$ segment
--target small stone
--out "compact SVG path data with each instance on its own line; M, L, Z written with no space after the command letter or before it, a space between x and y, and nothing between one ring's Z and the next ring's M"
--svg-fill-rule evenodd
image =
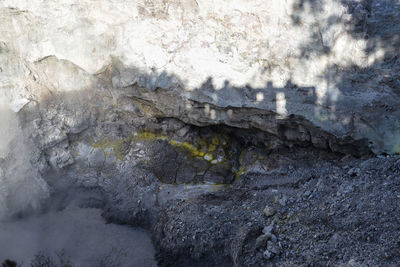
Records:
M272 233L269 237L272 242L277 242L277 237L273 234Z
M263 254L263 258L267 260L269 260L274 256L269 250L265 250Z
M267 242L267 246L268 252L269 250L272 254L276 255L280 254L280 249L277 245L275 241L274 243L272 240Z
M181 137L183 137L189 132L190 128L190 127L187 126L182 128L178 131L177 130L177 135Z
M285 206L286 206L288 200L287 197L284 196L279 199L279 204L284 207Z
M269 238L267 235L263 234L261 235L258 237L257 236L256 243L256 248L258 248L265 247L267 244L267 242Z
M265 235L269 236L272 235L272 231L274 227L274 223L273 222L268 226L264 227L262 231Z
M266 206L263 211L263 212L266 217L270 217L274 215L276 212L276 211L273 207L267 206Z

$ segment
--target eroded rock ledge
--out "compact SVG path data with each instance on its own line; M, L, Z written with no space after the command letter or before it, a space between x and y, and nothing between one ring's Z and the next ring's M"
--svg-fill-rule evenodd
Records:
M343 137L337 137L333 134L329 133L314 125L303 117L298 115L285 116L271 110L267 110L254 107L238 107L232 106L222 107L206 102L202 103L183 96L179 91L157 88L153 91L139 86L126 87L126 96L130 98L150 116L161 118L176 118L190 125L205 126L216 125L234 127L240 129L247 129L260 132L260 135L265 135L265 141L259 139L258 142L264 142L267 147L272 145L267 143L272 140L289 146L296 145L312 145L317 148L326 149L336 152L358 156L368 155L372 152L369 147L368 138L356 140L349 136ZM274 103L278 100L273 99Z

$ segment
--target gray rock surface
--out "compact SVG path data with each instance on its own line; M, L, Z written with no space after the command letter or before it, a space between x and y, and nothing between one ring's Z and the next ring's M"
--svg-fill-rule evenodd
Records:
M311 143L317 146L343 152L342 144L352 144L363 149L355 154L366 153L368 145L375 153L394 153L399 151L399 107L398 76L400 65L398 56L400 27L398 1L285 1L256 1L249 5L239 0L224 2L186 0L182 2L116 1L105 0L83 3L79 1L54 2L38 1L33 4L29 1L4 0L1 4L1 87L15 110L49 93L104 89L103 96L120 105L123 96L134 97L142 104L149 104L153 109L151 115L174 117L196 125L224 124L242 128L255 127L282 138L299 143Z
M273 208L274 207L266 206L263 211L264 215L267 217L273 216L276 212L277 211Z
M400 75L400 9L398 1L383 0L361 1L277 1L213 1L209 0L161 1L48 1L2 0L0 4L0 114L0 219L26 215L54 203L65 210L65 203L76 199L75 190L97 191L96 197L79 203L87 208L101 208L108 222L144 227L151 233L159 266L306 266L319 264L330 266L395 266L399 261L399 196L398 189L400 141Z

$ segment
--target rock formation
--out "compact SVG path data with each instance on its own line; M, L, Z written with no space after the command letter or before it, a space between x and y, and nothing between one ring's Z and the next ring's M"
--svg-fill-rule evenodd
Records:
M397 183L398 163L395 154L400 152L400 4L393 0L352 1L348 0L230 1L195 0L173 1L150 1L144 0L48 1L2 0L0 5L0 104L5 114L14 114L13 126L6 120L4 129L18 129L18 134L0 146L0 205L0 213L13 216L34 209L38 210L45 201L61 190L60 182L74 188L96 189L101 193L95 202L109 222L143 227L151 231L159 266L243 266L277 264L283 266L323 263L330 265L395 263L399 256L388 240L396 222L384 216L377 227L388 238L378 244L394 253L373 251L372 240L354 241L345 237L346 231L356 231L360 240L373 229L359 230L364 226L362 209L352 202L351 192L363 199L360 203L381 199L394 202L387 206L377 203L364 209L373 213L382 207L387 213L399 209L393 196L383 196L384 188L372 197L370 184ZM19 195L25 195L26 189L16 188L11 197L7 181L15 181L13 171L18 169L19 183L32 188L34 200L18 203ZM331 257L345 243L355 251L343 249L341 258ZM300 240L300 232L312 244L309 251ZM262 214L266 206L275 211L269 217ZM340 213L343 209L356 214L354 219ZM376 156L392 155L384 162ZM22 181L31 176L28 184ZM320 243L328 239L326 247Z

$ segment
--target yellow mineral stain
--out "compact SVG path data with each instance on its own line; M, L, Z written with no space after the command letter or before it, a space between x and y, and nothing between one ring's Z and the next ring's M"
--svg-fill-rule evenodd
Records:
M174 140L167 137L167 136L146 131L135 133L130 136L125 138L114 140L101 140L93 143L92 146L93 147L92 151L97 148L102 149L104 155L115 155L118 160L123 160L123 152L124 144L134 141L146 141L165 140L171 145L184 149L190 156L203 159L207 161L211 164L218 164L231 165L226 160L226 158L216 157L218 156L213 154L216 153L217 149L221 148L225 151L226 157L230 155L229 147L226 147L229 142L226 137L220 136L209 138L199 138L196 144ZM235 181L237 181L241 175L246 172L246 167L241 165L246 151L242 151L239 158L240 166L238 170L231 170L235 175ZM212 184L213 188L212 190L217 190L233 186L229 184L216 184ZM164 190L161 185L158 190Z
M109 140L107 139L108 140L103 140L96 142L92 144L93 149L92 150L90 153L92 153L94 149L99 148L102 150L105 156L109 155L113 155L119 160L123 160L124 156L122 151L123 149L123 145L126 140L124 139ZM113 153L107 152L107 148L112 148Z

